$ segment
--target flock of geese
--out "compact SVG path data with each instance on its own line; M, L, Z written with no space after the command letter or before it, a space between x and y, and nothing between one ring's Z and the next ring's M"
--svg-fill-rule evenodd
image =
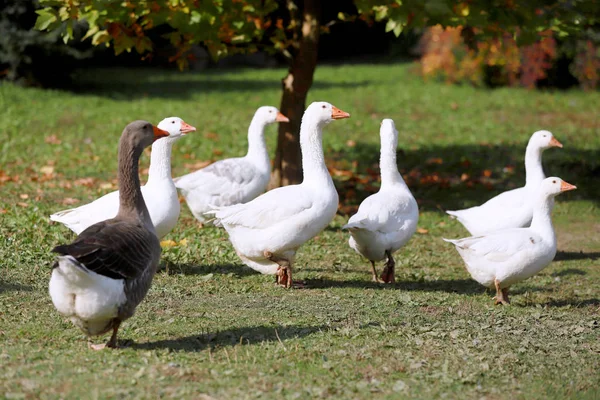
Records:
M349 118L349 114L326 102L314 102L306 110L302 118L300 138L304 179L301 184L282 187L265 192L270 177L270 161L264 138L265 126L289 120L274 107L259 107L251 123L248 134L248 154L243 157L222 160L187 175L172 180L170 160L172 146L178 139L197 129L176 117L166 118L156 126L146 121L135 121L126 126L120 138L118 161L118 190L80 207L55 213L49 218L63 224L79 235L72 243L56 246L52 251L59 254L51 275L49 290L55 308L90 337L113 331L107 344L89 344L94 349L117 346L117 335L120 324L133 315L136 308L147 294L159 263L161 249L159 240L173 229L177 222L180 211L177 188L181 191L193 215L202 223L224 227L238 256L245 264L261 273L275 275L278 284L288 288L293 285L292 268L298 248L321 232L335 216L338 206L338 195L325 163L322 145L322 129L333 120ZM546 178L541 165L542 152L549 147L563 147L548 130L533 133L525 155L526 183L524 187L502 193L480 206L448 213L459 220L473 236L455 240L443 239L455 245L473 279L485 286L496 289L495 304L509 304L508 287L540 271L552 261L556 252L556 240L551 219L554 196L576 187L556 177ZM373 281L393 284L395 264L393 253L405 245L416 231L419 215L418 205L398 170L396 158L398 134L392 119L384 119L380 126L381 149L381 186L379 191L365 199L343 229L349 230L349 246L370 261ZM152 145L148 182L140 187L138 163L144 148ZM384 260L386 264L379 276L374 263Z

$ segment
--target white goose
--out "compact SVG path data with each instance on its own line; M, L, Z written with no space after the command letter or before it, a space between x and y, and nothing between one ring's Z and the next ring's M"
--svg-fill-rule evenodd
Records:
M486 235L454 240L442 239L455 245L473 279L485 286L496 289L495 304L509 304L508 293L508 288L513 284L529 278L543 269L553 260L556 253L556 239L552 224L551 215L554 197L562 192L576 189L576 187L556 177L549 177L542 181L535 196L533 215L531 226L527 228L517 228L500 230Z
M502 229L525 227L531 223L533 212L533 204L532 200L540 184L545 178L541 161L543 150L552 147L562 147L562 144L548 131L543 130L535 132L531 137L526 148L525 160L526 186L501 193L480 206L477 206L462 210L446 212L457 219L473 235L480 235Z
M381 124L380 132L381 144L380 166L381 172L381 186L378 192L366 198L361 204L356 214L351 217L343 229L349 229L351 236L349 240L350 247L370 261L373 281L379 282L375 267L375 262L387 258L386 266L381 276L382 281L388 283L395 283L395 262L392 254L407 243L416 230L419 216L418 206L416 201L398 170L396 162L396 151L398 140L398 132L395 127L393 119L384 119Z
M306 110L303 116L300 132L300 140L304 180L301 184L277 188L266 193L247 203L215 208L211 213L215 215L216 220L225 228L238 255L246 265L264 274L277 274L276 281L287 288L292 285L292 273L291 269L297 249L324 229L334 217L338 206L338 195L324 161L322 142L322 127L336 119L348 118L350 115L325 102L314 102Z
M180 213L180 206L176 189L173 183L171 175L171 152L173 144L187 133L195 131L196 128L184 122L181 118L175 117L163 119L157 127L168 132L169 136L154 142L152 149L148 180L146 184L141 187L143 197L148 209L158 237L161 238L170 232L176 224ZM73 209L64 210L51 215L49 219L63 224L76 233L79 234L88 227L101 221L113 218L117 215L119 204L119 191L113 191L90 203Z
M208 218L203 214L211 209L209 205L220 206L226 206L250 201L266 191L270 177L271 165L264 137L264 130L267 125L277 122L289 122L288 118L281 113L276 107L263 106L256 111L248 130L248 153L243 157L226 159L218 161L202 169L175 179L175 185L182 193L191 212L201 223L209 223Z

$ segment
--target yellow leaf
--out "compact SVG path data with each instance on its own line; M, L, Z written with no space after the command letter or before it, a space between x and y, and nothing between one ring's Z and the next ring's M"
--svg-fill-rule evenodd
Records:
M176 246L178 244L175 241L171 240L165 240L160 242L161 247L163 247L167 248Z
M188 240L189 239L186 238L182 239L179 243L179 245L183 246L187 246L188 242Z
M46 175L52 175L54 171L54 167L52 166L47 165L40 168L40 172Z

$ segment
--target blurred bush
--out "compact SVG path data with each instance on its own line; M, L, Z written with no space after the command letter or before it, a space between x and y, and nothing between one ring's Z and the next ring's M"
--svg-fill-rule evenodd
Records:
M34 10L39 6L37 0L1 0L0 5L0 75L5 79L17 82L24 85L31 85L55 87L63 86L69 83L70 75L78 60L91 56L92 52L89 46L83 47L80 42L73 45L64 44L59 30L50 33L33 30L37 15ZM76 26L74 30L83 32L82 26Z
M600 38L597 32L591 29L582 33L579 38L559 42L552 31L541 32L540 37L535 43L525 46L518 46L514 38L509 33L493 39L477 39L477 31L463 27L450 27L444 28L438 25L427 29L419 41L418 51L421 55L420 64L420 74L426 79L440 79L450 83L468 83L478 86L519 86L530 88L547 85L564 87L576 81L582 89L589 90L598 88L600 64ZM569 68L564 68L565 61Z

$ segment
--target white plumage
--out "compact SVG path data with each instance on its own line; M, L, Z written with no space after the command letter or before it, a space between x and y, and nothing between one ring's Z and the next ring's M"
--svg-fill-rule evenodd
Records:
M461 210L446 212L457 219L472 235L480 235L503 229L526 227L531 223L536 192L540 184L545 178L541 160L542 154L545 149L552 147L562 147L561 143L553 137L551 132L543 130L534 133L528 143L525 158L526 182L524 187L519 188L504 192L491 199L482 205Z
M277 282L287 287L291 286L291 267L296 252L299 247L322 231L334 217L338 207L338 195L325 164L322 146L322 127L335 119L348 118L348 114L325 102L315 102L308 107L303 116L300 134L304 179L301 184L274 189L247 203L217 208L211 212L219 223L227 230L230 240L239 256L246 265L262 273L269 274L277 274Z
M366 198L361 204L356 214L351 217L343 229L349 229L351 236L348 243L355 251L371 261L373 280L380 281L375 270L374 262L387 258L386 267L381 278L385 282L394 282L394 268L395 264L392 254L407 243L416 230L419 216L418 206L416 201L398 170L396 162L396 151L398 136L393 119L383 119L380 130L381 146L380 168L381 172L381 187L378 192Z
M148 180L146 185L140 187L158 237L163 237L175 227L180 213L180 205L176 189L171 176L171 152L173 144L188 132L197 130L177 117L171 117L163 120L158 124L159 128L169 132L169 136L156 141L152 146L151 159ZM88 227L98 222L113 218L117 215L119 204L119 191L113 191L88 204L76 208L60 211L50 216L51 221L60 222L76 233L79 234Z
M220 160L202 169L175 179L175 185L182 193L191 212L201 223L210 223L204 213L210 210L212 206L225 206L248 202L266 191L269 182L271 170L271 164L264 137L264 130L267 125L277 122L288 122L289 120L274 107L264 106L258 109L253 118L248 131L248 153L243 157Z
M473 279L487 287L495 287L497 292L496 303L508 304L508 287L532 276L548 265L553 259L556 253L556 239L553 228L551 218L554 197L561 192L577 188L555 177L550 177L542 181L535 196L533 215L531 226L527 228L517 228L500 230L489 234L455 240L443 239L455 245Z

